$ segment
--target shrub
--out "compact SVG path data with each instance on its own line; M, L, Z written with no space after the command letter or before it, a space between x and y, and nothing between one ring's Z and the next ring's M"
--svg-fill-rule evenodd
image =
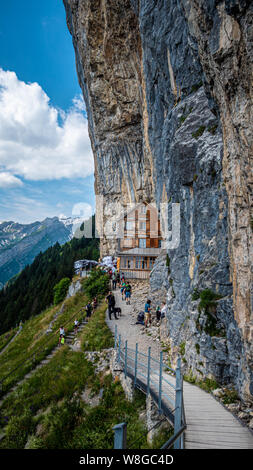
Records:
M192 137L195 137L193 138L198 139L198 137L202 136L202 135L204 132L206 128L205 126L200 126L197 130L196 132L192 133Z
M56 305L62 301L63 301L66 296L69 286L71 282L69 278L67 277L62 279L61 280L58 284L57 283L54 287L54 305Z
M194 301L199 299L200 297L200 292L195 288L192 294L192 300Z
M6 448L19 449L24 448L28 438L28 435L33 432L35 427L31 412L26 410L23 415L19 416L15 416L11 417L9 422L6 427L6 433L5 437L4 442Z
M101 298L106 295L109 289L109 276L100 269L94 269L87 278L82 281L82 283L85 293L90 301L91 300L95 297L100 298Z
M185 342L182 342L180 345L180 349L179 349L181 357L182 356L186 355L185 354Z
M215 310L216 304L216 300L220 299L222 296L219 294L214 292L209 289L202 290L199 294L200 301L198 306L199 312L203 311L207 312L211 310Z

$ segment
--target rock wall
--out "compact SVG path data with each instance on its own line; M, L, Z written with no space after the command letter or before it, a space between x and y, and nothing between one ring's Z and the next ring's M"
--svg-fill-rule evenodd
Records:
M178 248L169 251L167 260L158 260L151 276L151 290L160 289L159 279L164 271L164 285L167 289L168 315L166 321L166 340L169 344L173 361L179 352L183 355L185 370L201 377L214 377L222 383L233 382L242 396L250 401L253 396L252 317L250 302L250 268L251 230L250 207L250 164L251 132L250 107L252 10L251 1L179 0L64 0L68 26L73 38L76 55L77 70L87 109L90 136L95 160L95 192L104 198L97 207L97 217L102 228L111 224L111 203L115 204L114 209L115 217L119 215L117 205L144 200L158 204L167 202L171 216L171 203L180 203L180 243ZM198 300L191 300L195 288L200 292L209 289L220 297L211 313L198 310ZM112 253L116 246L114 240L107 236L101 238L101 255Z

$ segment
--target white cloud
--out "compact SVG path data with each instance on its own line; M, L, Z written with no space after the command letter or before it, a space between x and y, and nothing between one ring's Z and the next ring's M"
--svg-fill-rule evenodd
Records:
M0 170L0 188L6 188L10 187L23 186L23 182L15 176L10 173L6 172L1 172Z
M87 120L84 114L85 108L81 96L73 99L73 107L67 112L56 108L51 105L48 97L38 83L26 83L19 80L14 72L6 71L0 68L0 167L4 170L2 174L11 176L18 184L22 183L18 178L19 176L28 180L48 180L66 178L85 177L92 174L94 170L93 160L89 137ZM5 182L9 179L5 176Z

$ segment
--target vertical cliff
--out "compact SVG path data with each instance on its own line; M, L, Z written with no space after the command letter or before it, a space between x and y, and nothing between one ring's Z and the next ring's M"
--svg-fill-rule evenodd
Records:
M118 204L147 200L158 204L167 201L170 213L172 203L180 203L181 230L179 247L168 252L169 266L164 269L168 291L167 295L168 314L163 335L170 344L172 359L184 349L184 368L201 377L214 377L224 383L233 382L241 394L250 401L253 395L252 318L250 303L250 251L251 247L250 190L252 183L250 177L251 121L251 61L252 7L248 1L158 0L64 0L67 16L67 23L72 36L76 54L77 71L87 108L90 135L95 161L95 193L103 196L103 216L100 205L101 225L106 226L110 220L110 204L115 202L115 217ZM205 309L198 308L198 298L208 288L216 298ZM115 249L114 241L108 236L101 239L102 255ZM151 289L158 289L157 276L151 275Z

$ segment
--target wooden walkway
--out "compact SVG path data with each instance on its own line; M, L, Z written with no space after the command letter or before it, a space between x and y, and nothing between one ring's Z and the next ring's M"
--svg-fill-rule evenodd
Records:
M230 412L211 395L196 386L184 381L183 385L184 389L183 395L187 428L185 434L184 447L187 449L253 449L253 433L245 426ZM128 341L129 347L134 348L136 342L138 342L139 351L146 355L148 346L151 346L153 357L158 354L158 345L149 337L140 333L140 325L134 325L130 315L131 307L127 305L121 299L119 291L114 292L116 299L116 306L121 307L123 315L118 321L112 320L107 322L113 333L117 324L118 334L122 334L122 339ZM168 374L167 378L171 383L175 384L175 378ZM171 388L167 386L169 390L163 389L165 394L171 395ZM154 382L157 382L158 376L153 376ZM159 359L157 355L156 359Z

